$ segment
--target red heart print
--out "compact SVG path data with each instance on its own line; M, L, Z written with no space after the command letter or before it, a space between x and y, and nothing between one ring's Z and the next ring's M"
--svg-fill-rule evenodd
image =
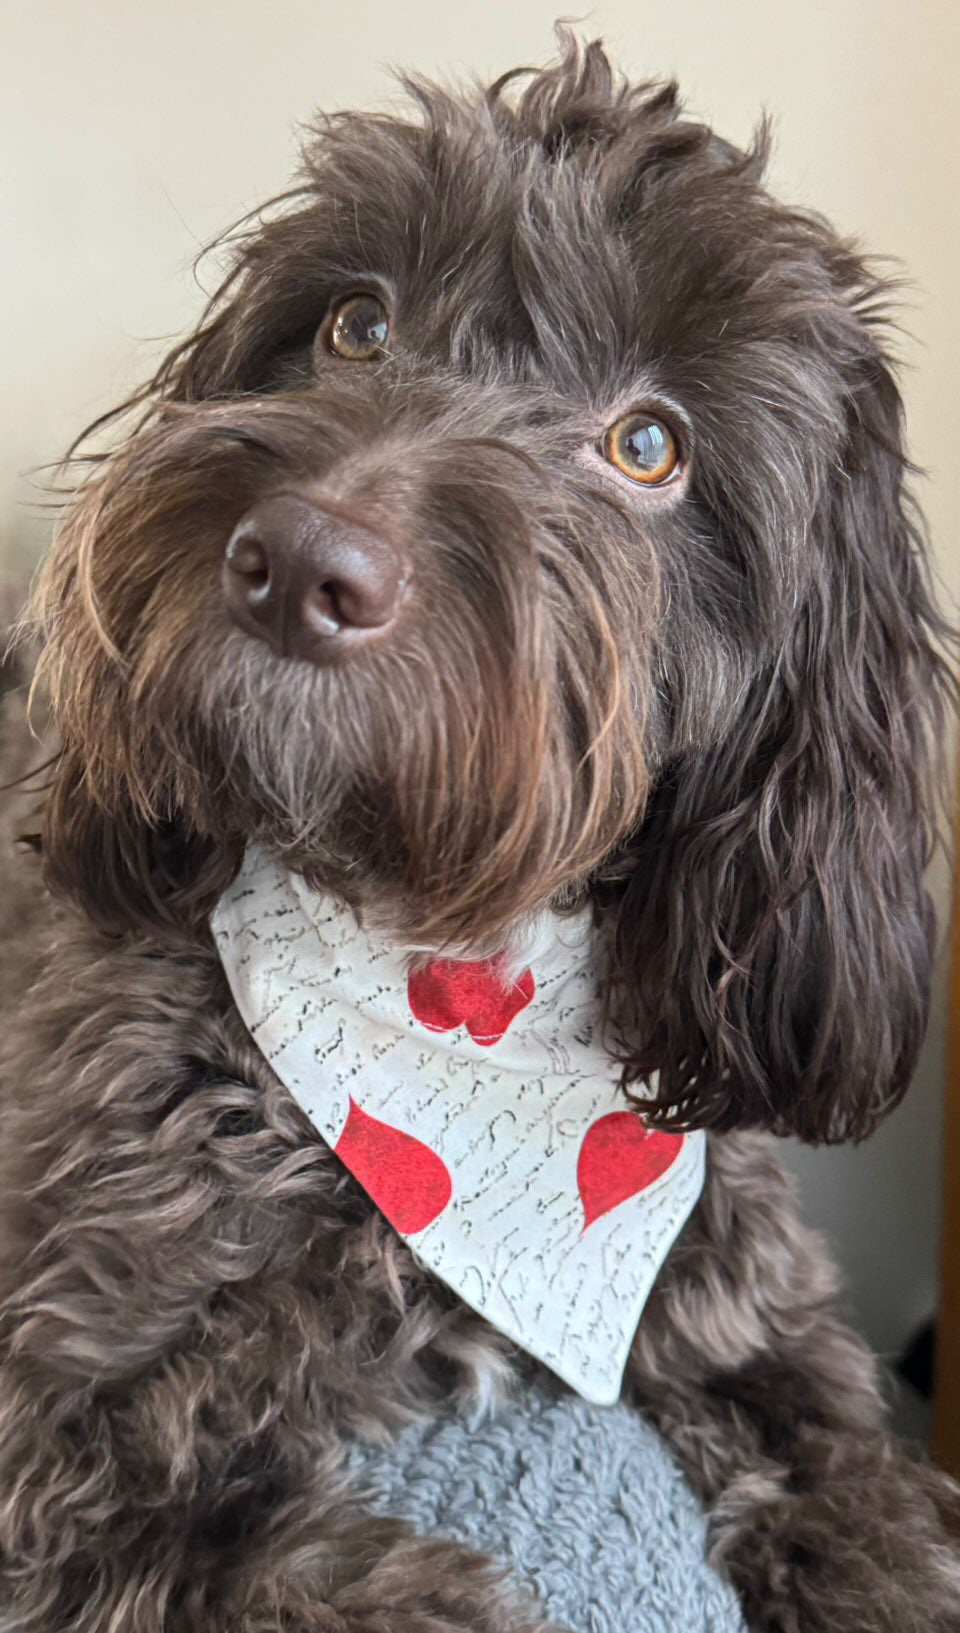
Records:
M607 1114L591 1125L582 1142L577 1165L577 1182L584 1213L584 1231L600 1217L648 1187L676 1161L683 1144L684 1135L648 1129L637 1113L624 1111Z
M448 1169L436 1153L416 1138L366 1114L351 1098L347 1121L334 1149L391 1224L402 1234L411 1235L426 1228L448 1206L452 1193L452 1182Z
M531 1002L536 988L532 973L528 968L518 979L510 980L505 977L503 956L483 961L467 962L437 959L419 969L411 970L408 976L408 997L412 1013L419 1022L431 1031L445 1032L464 1024L474 1042L484 1046L493 1045L503 1037L514 1017Z

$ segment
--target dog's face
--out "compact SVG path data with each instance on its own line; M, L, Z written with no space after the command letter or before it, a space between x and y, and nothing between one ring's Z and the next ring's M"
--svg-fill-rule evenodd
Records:
M322 126L307 145L303 186L238 240L234 268L203 326L159 371L143 422L82 490L47 571L40 607L64 753L46 830L52 872L114 923L203 904L252 838L415 944L493 947L519 914L591 891L610 944L612 1005L630 1077L659 1069L663 1103L702 1123L765 1122L820 1138L861 1129L904 1088L923 1028L930 926L920 876L929 838L926 741L941 687L932 606L900 496L899 403L871 322L878 289L820 220L778 207L760 186L760 164L680 117L672 90L620 88L599 48L570 48L558 69L460 100L420 87L418 117L345 116Z

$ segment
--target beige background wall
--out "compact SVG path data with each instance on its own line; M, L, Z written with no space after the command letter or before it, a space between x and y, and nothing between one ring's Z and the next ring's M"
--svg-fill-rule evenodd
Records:
M201 300L189 267L198 248L229 221L283 184L292 167L294 122L314 109L390 99L385 63L488 74L549 55L556 0L485 0L465 7L432 0L352 0L164 0L2 0L0 24L0 572L33 560L49 527L22 472L55 457L79 427L147 373L165 341L190 322ZM816 205L868 243L902 258L913 284L906 383L914 456L930 471L925 496L942 571L952 594L960 584L956 423L960 373L960 234L956 176L960 8L949 0L789 0L671 0L669 6L607 0L582 18L584 30L602 33L634 74L679 73L690 104L735 140L744 140L763 106L774 112L779 130L774 183L789 198ZM937 1015L912 1103L861 1152L800 1155L808 1210L834 1231L852 1278L858 1310L876 1344L893 1347L933 1303L943 1022Z

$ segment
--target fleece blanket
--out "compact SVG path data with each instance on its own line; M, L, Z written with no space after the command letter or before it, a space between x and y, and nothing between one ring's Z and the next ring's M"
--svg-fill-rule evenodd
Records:
M453 1416L403 1430L388 1448L354 1445L349 1455L351 1473L368 1494L373 1509L405 1519L421 1534L443 1535L493 1556L539 1596L548 1617L573 1633L747 1633L734 1592L706 1562L706 1521L697 1500L653 1429L623 1405L596 1407L540 1376L512 1403L484 1424L471 1425Z

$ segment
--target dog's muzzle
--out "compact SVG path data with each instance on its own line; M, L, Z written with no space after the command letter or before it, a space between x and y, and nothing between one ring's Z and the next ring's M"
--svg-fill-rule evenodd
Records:
M230 616L244 631L265 642L279 655L299 658L321 665L338 662L385 633L393 622L410 575L397 551L385 538L299 494L282 494L260 501L239 521L227 545L222 570L223 589Z

